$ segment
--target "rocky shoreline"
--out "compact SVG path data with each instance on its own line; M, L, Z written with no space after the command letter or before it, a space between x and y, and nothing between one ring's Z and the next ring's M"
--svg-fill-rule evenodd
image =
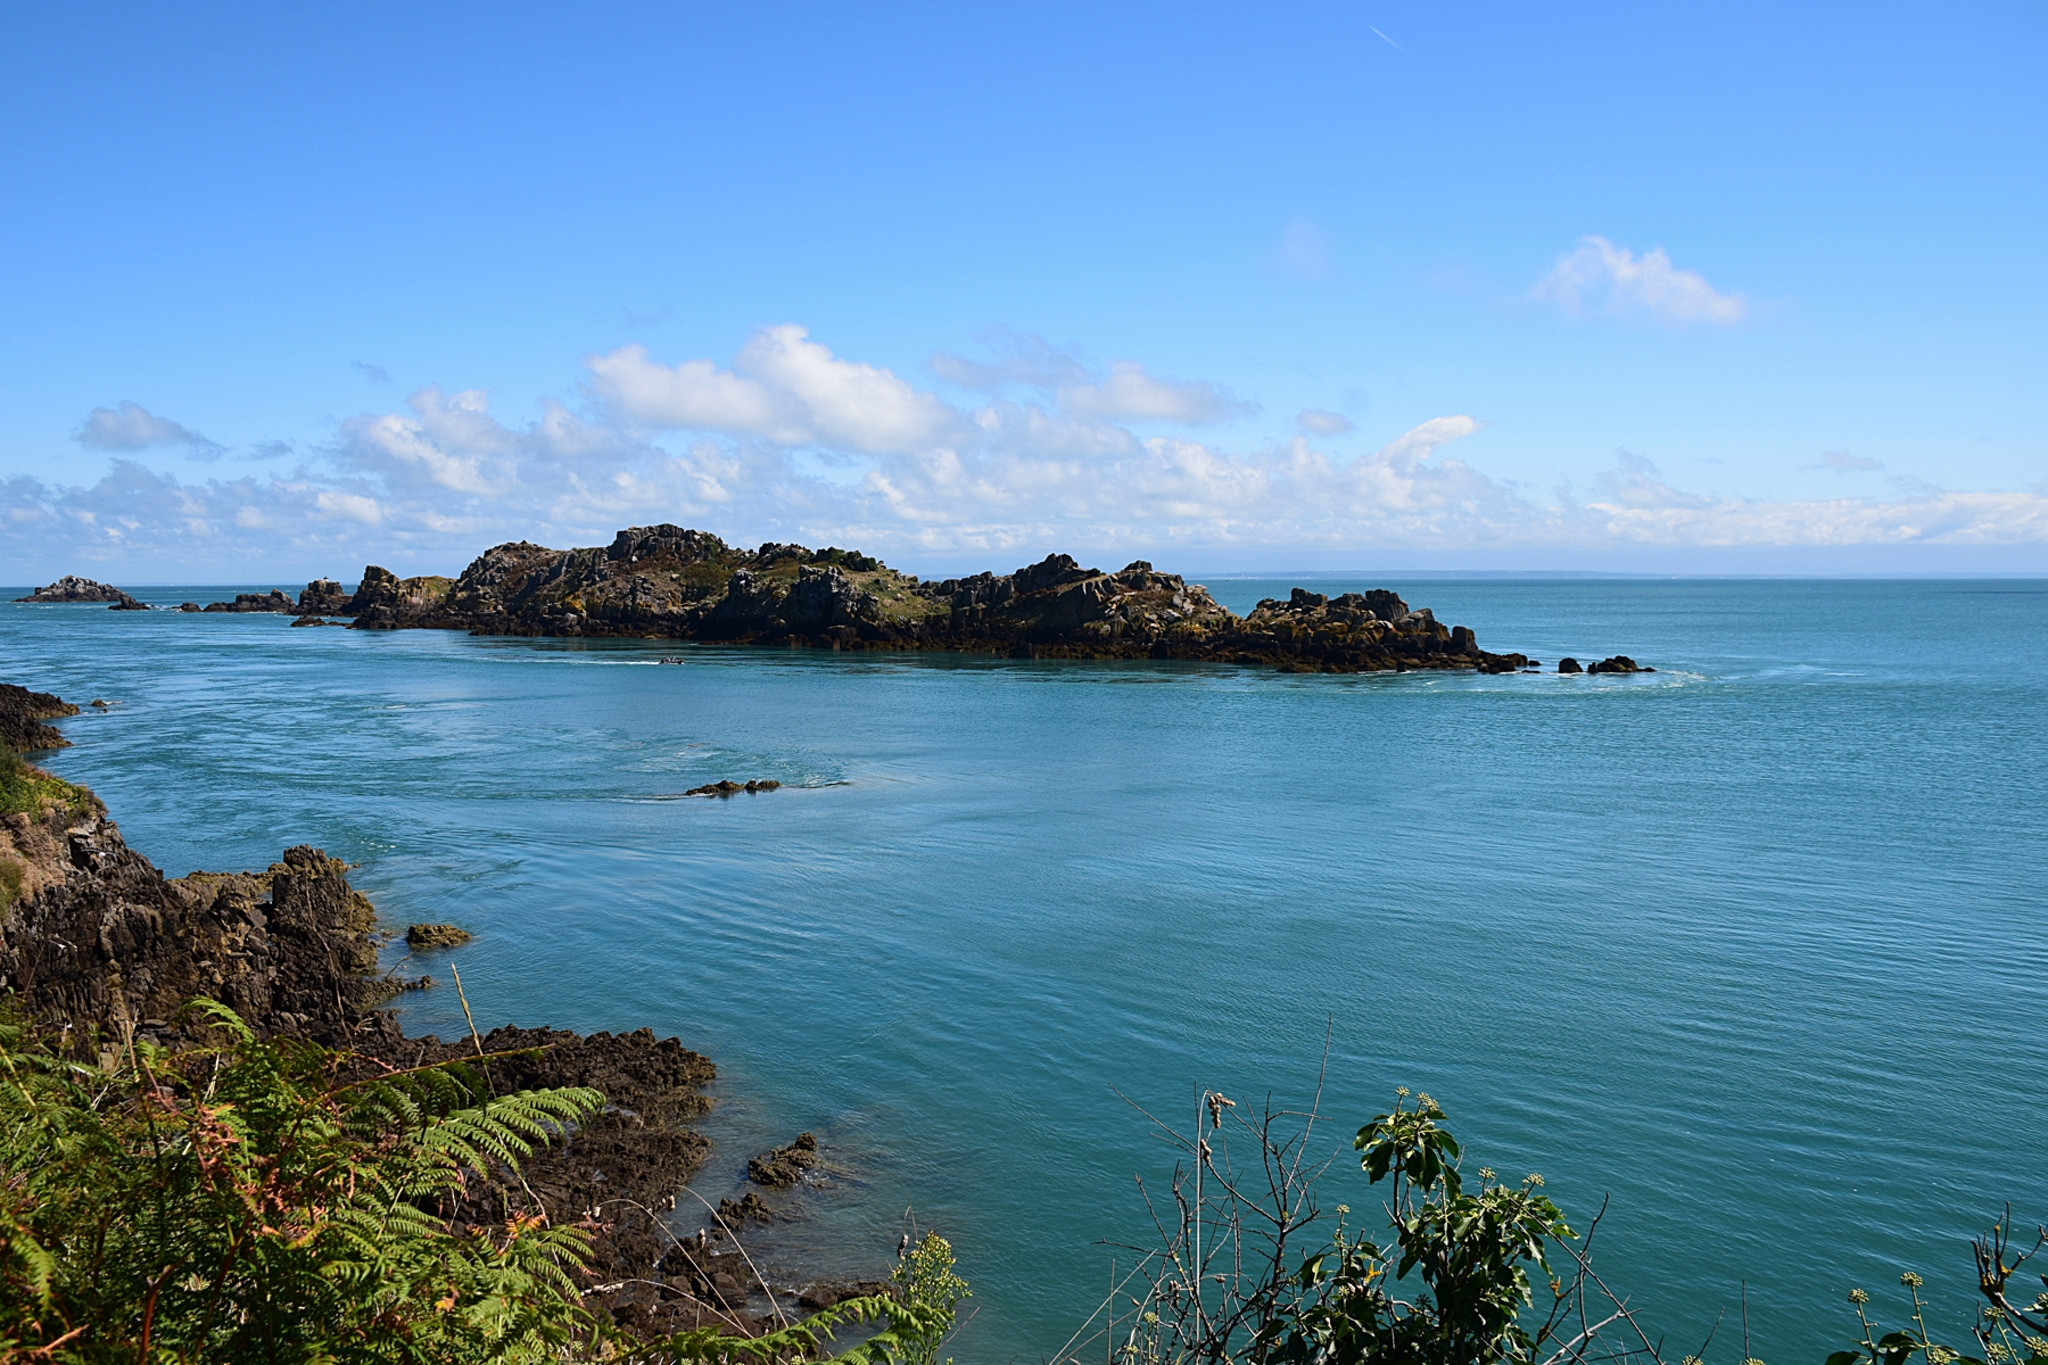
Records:
M196 873L170 879L127 843L92 793L31 768L43 795L0 816L0 994L83 1056L104 1055L136 1036L174 1044L184 1035L186 1003L200 995L226 1003L262 1037L300 1038L345 1052L364 1073L478 1056L494 1093L563 1086L591 1086L606 1095L606 1110L512 1174L472 1187L455 1216L492 1222L522 1209L581 1226L593 1236L588 1302L632 1330L663 1334L700 1326L752 1333L775 1324L746 1259L728 1234L769 1208L757 1195L725 1202L733 1218L695 1218L686 1189L711 1147L694 1125L712 1106L703 1089L718 1075L710 1059L652 1031L584 1034L503 1025L472 1039L407 1038L384 1006L401 991L429 983L396 979L379 969L380 933L374 907L348 883L349 866L310 846L293 847L264 872ZM0 684L0 742L10 751L56 748L66 741L40 720L78 711L52 695ZM774 1284L777 1300L825 1307L852 1292L874 1292L873 1280L803 1280ZM754 1159L774 1163L782 1148Z

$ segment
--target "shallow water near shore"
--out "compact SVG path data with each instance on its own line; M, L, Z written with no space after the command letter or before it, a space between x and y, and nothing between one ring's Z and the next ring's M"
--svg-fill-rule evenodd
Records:
M977 1298L953 1353L963 1363L1047 1359L1105 1293L1113 1242L1145 1240L1135 1174L1162 1189L1174 1158L1123 1096L1188 1126L1196 1087L1303 1103L1330 1037L1325 1105L1333 1147L1407 1084L1441 1101L1475 1164L1540 1173L1578 1227L1611 1195L1599 1245L1606 1274L1683 1355L1729 1310L1711 1358L1738 1358L1737 1285L1746 1280L1752 1352L1776 1365L1818 1359L1848 1336L1851 1285L1889 1306L1910 1267L1958 1321L1974 1293L1966 1237L2011 1200L2020 1219L2048 1218L2048 928L2048 582L1313 580L1309 581L1322 592L1390 585L1494 649L1587 660L1622 651L1661 670L1641 677L1309 676L1169 663L1079 663L292 629L286 619L0 605L0 679L114 706L60 723L75 743L45 765L98 791L131 843L171 873L263 865L301 841L347 859L388 923L449 919L477 935L460 953L412 960L445 984L405 999L409 1031L462 1031L445 964L458 962L479 1021L675 1032L722 1068L705 1196L733 1194L746 1155L811 1128L844 1172L799 1200L808 1217L763 1234L778 1263L884 1270L906 1206L952 1238ZM785 788L721 801L680 796L697 784L761 776ZM1216 578L1209 587L1235 611L1292 584ZM1325 1203L1379 1201L1340 1163ZM234 591L179 587L136 594L161 605Z

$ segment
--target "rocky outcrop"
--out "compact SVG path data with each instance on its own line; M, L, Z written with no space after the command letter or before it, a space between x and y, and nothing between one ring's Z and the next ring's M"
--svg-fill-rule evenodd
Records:
M316 579L309 583L299 596L295 609L301 616L336 615L346 613L351 597L336 581L329 579Z
M344 610L364 629L443 628L482 634L657 638L877 650L926 649L992 652L1033 658L1156 658L1267 665L1298 671L1349 672L1423 668L1507 672L1529 665L1524 655L1483 652L1469 629L1445 626L1386 590L1329 597L1300 590L1240 618L1217 603L1206 589L1138 560L1111 574L1058 553L1014 572L925 582L856 551L773 543L746 552L704 532L666 525L621 530L609 546L558 551L523 541L494 547L469 565L458 579L402 579L372 565Z
M77 715L80 708L48 693L34 692L16 684L0 684L0 747L13 752L26 752L67 747L69 742L60 731L41 722L49 719Z
M121 589L92 580L67 574L55 582L35 590L29 595L14 600L23 603L109 603L112 610L151 610L148 606Z
M357 625L366 628L391 628L401 623L434 616L454 581L442 576L427 576L403 579L378 566L367 566L356 590L334 614L355 616Z
M1583 666L1575 658L1567 657L1560 660L1557 666L1558 674L1619 674L1654 673L1656 669L1639 665L1629 656L1618 655Z
M267 594L240 593L230 602L214 602L206 605L202 610L207 613L272 613L291 614L297 611L296 603L280 589L273 589ZM183 611L190 609L190 604L182 604L178 610Z
M310 847L292 848L266 871L165 878L147 859L129 849L102 806L88 795L77 808L52 801L41 812L0 816L0 857L19 869L19 888L0 922L0 983L26 1011L78 1037L118 1038L132 1028L169 1029L188 1000L202 996L222 1001L260 1031L340 1044L392 1029L374 1009L395 990L378 975L370 903L347 884L347 866Z

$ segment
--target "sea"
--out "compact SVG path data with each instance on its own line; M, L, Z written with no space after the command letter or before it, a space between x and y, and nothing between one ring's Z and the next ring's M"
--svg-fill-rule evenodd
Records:
M0 605L0 679L110 705L61 723L73 744L43 761L102 796L129 841L170 873L265 866L299 842L347 859L387 925L451 921L475 935L462 950L386 960L438 984L401 1000L409 1031L466 1032L451 965L479 1022L673 1033L717 1062L712 1156L694 1186L711 1203L741 1190L746 1156L813 1131L827 1163L756 1245L780 1273L886 1273L903 1229L940 1230L974 1291L949 1353L962 1363L1107 1358L1098 1309L1148 1246L1202 1092L1319 1120L1307 1136L1323 1203L1367 1230L1382 1217L1350 1139L1405 1086L1441 1103L1472 1173L1539 1174L1602 1271L1667 1354L1812 1363L1856 1336L1850 1289L1902 1323L1902 1271L1924 1275L1936 1326L1957 1332L1974 1310L1970 1240L2007 1209L2025 1230L2048 1217L2048 591L2044 581L1412 578L1207 579L1234 610L1289 589L1393 588L1493 648L1541 658L1541 675L1313 675L1169 662L1082 662L292 628L286 618ZM1557 676L1556 659L1622 653L1657 670L1633 676ZM700 783L764 778L781 790L723 800L683 796ZM219 584L137 591L160 607L251 588Z

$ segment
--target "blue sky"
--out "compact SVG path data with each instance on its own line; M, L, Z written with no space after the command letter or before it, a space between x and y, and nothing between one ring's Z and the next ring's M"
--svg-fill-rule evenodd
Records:
M2040 6L1358 5L1319 7L352 6L12 7L1 21L0 578L22 583L73 570L145 582L452 569L501 539L593 544L620 526L668 519L728 537L862 545L914 570L1013 565L1056 548L1218 571L1314 567L1551 568L1725 572L2048 571L2048 269L2047 11Z

